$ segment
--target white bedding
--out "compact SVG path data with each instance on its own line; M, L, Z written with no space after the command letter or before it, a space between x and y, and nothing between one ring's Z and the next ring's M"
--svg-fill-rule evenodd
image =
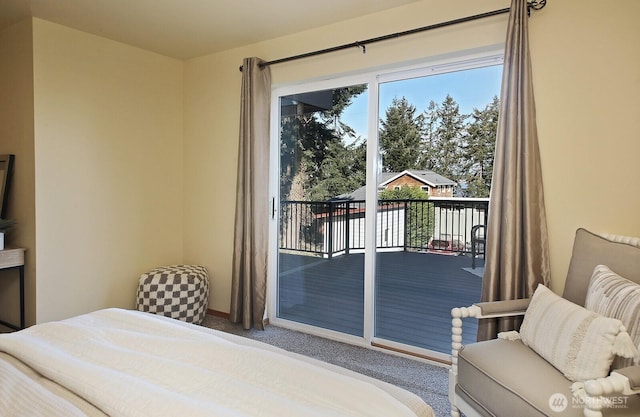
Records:
M80 417L85 417L86 413L83 412L66 399L55 394L48 390L43 386L35 383L31 378L11 363L11 359L4 360L0 361L0 405L0 415L5 416L13 416L48 417L52 415L57 416Z
M109 416L221 416L304 417L308 416L433 417L431 409L416 396L403 390L336 367L307 360L261 343L214 331L157 316L135 311L107 309L62 321L42 324L14 333L0 336L0 350L18 359L45 377L81 397ZM10 400L18 383L28 385L18 377L12 377L8 371L0 379L13 378L8 386L6 380L0 384L0 415L8 415L1 407L35 406ZM44 393L44 403L55 403L56 412L42 415L86 415L73 404L48 398L49 393Z

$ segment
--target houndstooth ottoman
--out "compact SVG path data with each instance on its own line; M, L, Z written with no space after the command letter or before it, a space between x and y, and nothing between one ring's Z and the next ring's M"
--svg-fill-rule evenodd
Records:
M204 266L196 265L173 265L156 268L140 276L137 293L136 310L162 315L183 321L198 324L202 322L206 315L208 304L208 297L209 287L207 270Z

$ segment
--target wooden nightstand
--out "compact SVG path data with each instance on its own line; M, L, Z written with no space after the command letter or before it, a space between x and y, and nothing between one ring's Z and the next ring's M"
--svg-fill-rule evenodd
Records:
M19 271L20 304L20 324L19 326L0 320L0 324L15 330L25 329L24 281L24 253L26 249L22 248L8 248L4 250L0 250L0 270L5 269L12 269L17 268Z

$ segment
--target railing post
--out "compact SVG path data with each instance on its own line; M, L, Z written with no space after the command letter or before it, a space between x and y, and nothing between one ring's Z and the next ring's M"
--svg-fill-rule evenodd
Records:
M331 259L333 254L333 220L333 210L334 204L333 202L329 202L329 210L328 221L329 225L328 250L328 259Z
M408 219L409 215L408 208L408 203L406 200L403 202L404 206L404 236L403 249L405 253L407 250L407 243L409 239L410 234L409 234L407 225L409 224Z
M486 202L484 205L484 224L487 225L488 223L488 216L489 202Z
M345 220L345 241L344 246L345 244L345 254L348 255L350 251L349 252L350 246L349 248L350 226L350 203L348 200L346 203L346 210L344 218Z

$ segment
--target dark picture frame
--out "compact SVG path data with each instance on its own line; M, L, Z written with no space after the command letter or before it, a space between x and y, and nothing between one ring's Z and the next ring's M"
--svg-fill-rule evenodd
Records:
M5 219L6 217L6 213L10 186L13 174L13 170L15 155L11 154L0 155L0 218Z

